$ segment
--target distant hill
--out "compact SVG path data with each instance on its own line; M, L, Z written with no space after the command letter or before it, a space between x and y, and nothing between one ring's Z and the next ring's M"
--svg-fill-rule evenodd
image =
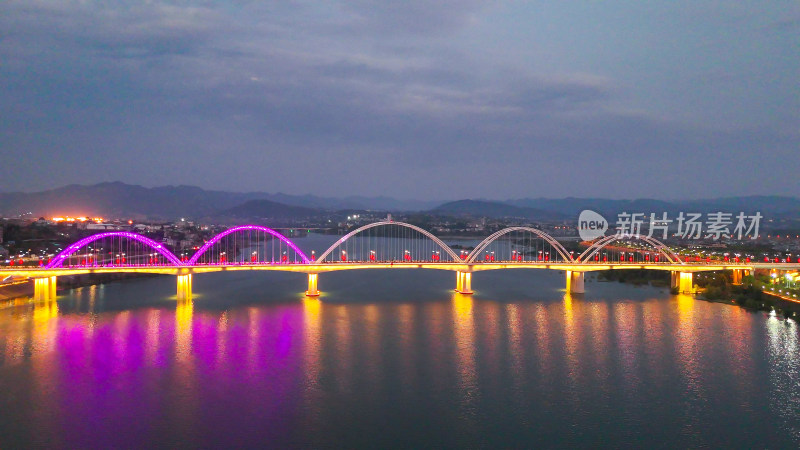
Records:
M274 219L300 219L318 216L325 210L288 205L268 200L250 200L238 206L224 210L214 214L216 216L238 218L255 219L267 218Z
M611 217L622 212L660 213L666 212L673 216L680 212L693 212L706 213L718 211L734 213L745 212L750 214L760 211L765 217L774 218L800 218L800 199L792 197L780 196L745 196L738 197L674 201L666 201L650 199L620 200L593 198L568 198L560 199L530 198L510 200L507 202L515 206L533 208L556 212L571 217L577 217L582 210L589 209L599 212L607 217Z
M791 197L781 196L748 196L746 197L732 197L713 199L705 199L688 201L684 203L687 208L694 208L703 212L718 211L738 212L741 211L752 213L759 211L766 216L778 218L784 217L800 219L800 199Z
M154 219L172 219L182 217L198 218L208 216L252 200L267 200L293 206L329 210L353 209L358 210L411 210L426 209L436 205L431 202L406 201L385 197L349 197L342 199L305 195L273 194L260 192L240 193L206 190L192 186L167 186L151 188L117 182L88 185L71 185L46 191L30 193L0 193L0 215L14 216L30 212L35 216L80 215L111 217L128 217Z
M110 217L134 217L167 219L181 217L201 217L244 202L258 196L253 194L231 193L205 190L189 186L168 186L151 188L115 182L95 184L90 186L71 185L56 189L33 193L0 193L0 212L6 215L16 215L30 211L37 216L68 215L84 215Z
M575 218L584 209L591 209L611 218L621 212L661 213L666 212L673 215L680 211L705 213L719 211L735 213L760 211L767 219L800 219L800 199L786 196L752 196L676 201L667 201L650 199L618 200L595 198L566 198L560 199L526 198L504 201L476 200L458 200L437 206L438 202L394 199L389 197L373 197L353 196L340 198L257 192L241 193L207 190L192 186L166 186L150 188L117 182L89 185L71 185L46 191L30 193L0 193L0 215L15 216L31 212L34 216L79 215L149 219L203 218L213 216L223 211L230 210L254 200L265 200L279 204L321 211L357 210L404 211L424 211L435 214L525 218L533 220L555 220ZM249 207L258 212L258 206L252 203ZM290 213L304 214L301 209ZM246 213L244 209L235 211Z
M605 215L614 215L621 212L674 212L681 207L670 202L651 199L618 200L595 198L575 198L569 197L561 199L530 198L511 200L507 203L517 206L552 211L570 217L577 217L580 212L586 209L590 209Z
M563 215L557 212L543 210L534 208L520 207L500 202L481 200L459 200L445 203L429 211L431 213L449 215L466 215L478 217L484 217L499 218L512 217L536 220L557 220L563 218Z

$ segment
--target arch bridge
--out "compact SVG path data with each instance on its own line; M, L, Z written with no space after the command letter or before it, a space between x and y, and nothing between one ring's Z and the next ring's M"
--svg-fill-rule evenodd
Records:
M192 254L174 253L164 244L143 235L123 231L98 233L79 240L47 261L40 261L38 266L0 266L0 275L33 278L36 299L54 298L57 276L85 274L124 273L151 273L177 276L178 298L191 298L192 275L220 271L263 270L296 272L308 274L307 296L319 296L318 279L320 273L345 270L394 269L425 269L456 271L456 291L471 295L472 273L486 270L529 269L561 270L566 272L566 290L573 293L584 293L584 272L605 270L641 269L671 271L672 286L682 292L693 292L693 272L732 270L734 282L740 281L743 275L758 268L800 270L798 262L719 260L686 260L660 241L648 236L606 236L587 244L586 249L578 255L566 249L558 240L539 229L528 227L511 227L499 230L473 246L449 245L429 231L411 224L386 220L358 227L341 237L317 256L314 250L304 251L292 240L271 228L255 225L244 225L230 228L212 237Z

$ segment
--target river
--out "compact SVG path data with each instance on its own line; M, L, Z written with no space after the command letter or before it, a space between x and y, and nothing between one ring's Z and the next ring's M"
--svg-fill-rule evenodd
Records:
M576 446L729 447L797 447L800 441L800 333L796 322L734 306L670 295L666 289L599 282L588 277L584 296L563 293L564 273L544 271L493 271L475 273L472 297L454 293L455 274L442 271L388 270L321 273L321 299L304 298L306 279L302 274L233 272L195 275L193 301L176 302L174 277L139 279L61 292L58 301L45 304L26 303L0 309L0 447L32 446L79 447L225 446L308 447L572 447ZM328 237L298 239L307 248Z

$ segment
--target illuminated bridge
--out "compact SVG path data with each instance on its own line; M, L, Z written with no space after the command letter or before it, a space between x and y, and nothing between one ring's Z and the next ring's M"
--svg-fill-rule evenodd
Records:
M360 227L341 237L321 254L306 254L289 238L270 228L254 225L233 227L213 237L191 255L173 253L164 245L145 236L129 232L107 232L91 235L74 243L38 267L1 267L0 276L28 277L34 280L34 299L55 299L57 277L82 274L135 273L167 274L177 276L178 299L190 298L193 274L222 271L262 270L300 272L308 275L307 296L319 296L318 279L320 273L343 270L420 269L450 270L456 273L455 291L465 294L472 294L472 274L479 271L507 269L545 269L566 271L566 290L572 293L584 293L584 272L614 269L642 269L671 271L673 287L684 293L693 292L693 272L731 270L734 283L740 283L743 275L755 269L799 270L800 264L777 260L755 262L748 259L715 260L681 257L657 239L641 235L606 236L594 241L580 255L569 251L553 237L536 228L512 227L497 231L469 250L450 246L426 230L404 222L382 221Z

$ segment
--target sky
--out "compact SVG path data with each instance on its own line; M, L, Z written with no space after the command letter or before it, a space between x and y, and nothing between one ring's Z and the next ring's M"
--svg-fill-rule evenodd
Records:
M383 1L175 1L7 0L0 3L0 191L38 191L73 183L84 184L116 180L148 186L187 184L212 189L334 196L359 195L423 199L558 197L660 198L673 199L762 194L800 196L800 1L677 1L473 1L431 0Z

